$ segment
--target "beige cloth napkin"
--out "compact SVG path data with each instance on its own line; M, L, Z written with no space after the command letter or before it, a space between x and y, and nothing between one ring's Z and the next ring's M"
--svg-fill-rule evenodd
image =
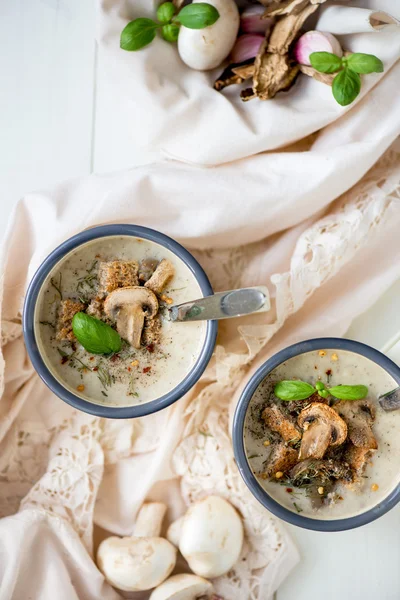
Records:
M208 493L217 493L229 499L243 515L246 537L242 559L231 573L214 581L217 591L228 600L267 600L299 558L282 525L255 501L242 482L234 462L228 426L240 388L258 363L285 345L311 336L343 335L353 318L372 304L400 275L399 151L389 146L400 131L400 117L387 98L395 91L399 69L397 63L364 98L344 115L326 102L323 112L333 110L330 125L290 148L207 168L170 160L106 175L83 178L22 199L8 231L4 256L0 421L0 550L0 600L31 598L69 600L121 597L107 585L93 562L93 523L115 534L130 535L138 508L145 499L163 499L169 506L168 521L180 515L188 503ZM55 245L83 228L106 222L133 222L159 229L185 243L202 263L217 290L256 284L268 284L274 297L271 313L221 323L217 350L201 382L184 398L165 411L139 420L107 421L79 413L57 399L32 371L21 336L20 313L27 283L40 262ZM108 53L121 27L120 2L103 2L102 23L110 25L101 42L101 52ZM136 113L154 109L154 123L162 122L147 89L153 70L143 79L136 79ZM144 74L149 54L119 55L114 48L116 72L134 59ZM175 131L184 139L199 135L199 129L182 120ZM197 146L216 154L215 140L207 141L200 136ZM249 130L241 136L249 154L256 150ZM286 114L296 120L304 105L293 103ZM116 98L115 113L124 112L126 97L123 93ZM125 123L132 133L139 120L134 113ZM383 153L382 157L354 188L350 188ZM198 98L199 106L207 105L208 90ZM137 135L136 144L144 143L145 131ZM348 189L336 202L329 201ZM276 110L263 103L264 111ZM299 138L309 130L296 132Z

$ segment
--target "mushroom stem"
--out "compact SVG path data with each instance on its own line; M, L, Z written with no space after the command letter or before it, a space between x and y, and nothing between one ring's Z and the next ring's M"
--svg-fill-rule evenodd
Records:
M139 512L135 524L133 534L134 537L157 537L160 535L162 524L167 508L167 506L163 503L154 502L152 503L144 503Z
M117 332L129 342L129 344L135 348L139 349L140 347L141 336L144 324L144 313L141 307L136 305L128 305L128 306L121 308L119 313L119 317L117 321Z
M179 541L181 536L182 528L184 520L184 516L182 516L172 523L171 524L168 529L167 532L166 536L168 540L169 541L177 547L179 547Z

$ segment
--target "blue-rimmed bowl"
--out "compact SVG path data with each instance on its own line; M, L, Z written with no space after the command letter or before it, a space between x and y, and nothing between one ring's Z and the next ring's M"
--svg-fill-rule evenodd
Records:
M42 263L33 277L26 295L23 314L23 332L28 353L34 367L45 384L60 398L75 408L97 416L109 418L132 418L144 416L163 409L175 402L190 390L198 380L204 371L213 353L217 332L217 321L207 321L204 343L198 358L192 369L176 387L161 397L140 405L115 407L90 402L76 395L67 389L49 370L40 352L35 334L34 324L36 304L40 290L48 275L58 262L66 256L69 252L90 241L111 236L128 236L148 240L164 247L170 251L183 261L193 274L204 296L212 295L213 291L207 276L202 268L193 256L177 242L165 235L155 230L141 226L126 224L111 224L92 228L84 231L70 238L57 247Z
M347 518L332 520L313 519L291 511L279 503L261 486L251 470L246 456L244 444L244 427L247 410L250 402L258 387L268 374L274 370L278 365L295 356L312 351L323 349L330 349L345 350L364 356L377 364L387 371L400 387L400 368L391 360L381 352L367 345L352 340L337 338L318 338L297 343L286 348L274 355L258 368L245 387L239 399L233 421L232 434L235 457L239 470L248 488L261 504L279 518L294 525L311 530L322 531L342 531L359 527L375 520L393 508L400 500L400 484L382 501L372 508L363 513Z

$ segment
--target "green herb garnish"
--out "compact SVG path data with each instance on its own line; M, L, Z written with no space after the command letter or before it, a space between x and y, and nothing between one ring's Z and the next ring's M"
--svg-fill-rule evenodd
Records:
M148 45L154 40L157 30L160 30L163 38L169 42L173 42L177 41L181 24L190 29L202 29L214 24L218 19L220 15L215 7L207 3L202 3L190 4L178 10L172 2L165 2L160 4L157 10L157 21L149 18L138 18L128 23L121 33L120 42L120 48L129 51L136 51L141 49Z
M274 388L274 393L280 400L291 401L303 400L308 398L317 392L319 396L326 398L331 395L338 399L349 400L357 400L365 398L368 393L368 387L364 385L343 385L335 386L331 388L327 388L323 382L317 380L315 387L308 383L298 380L284 380L277 383Z
M107 354L117 352L121 349L122 343L121 338L117 332L109 325L100 320L90 316L82 312L77 312L72 319L72 328L75 335L78 340L87 351L96 354Z
M48 321L39 321L40 324L44 325L49 326L54 329L55 329L55 325L52 323Z
M56 290L60 297L60 300L62 300L62 275L60 271L59 275L59 279L57 283L55 279L56 278L51 278L50 281L52 287Z
M364 385L351 385L353 386L345 385L341 385L330 388L328 391L331 395L338 399L347 400L358 400L362 399L366 397L368 393L368 387Z
M88 299L85 295L89 287L89 292L95 291L95 283L97 282L98 278L96 273L93 273L93 271L96 266L98 261L96 259L92 264L89 269L86 270L86 275L79 278L76 290L79 295L79 300L84 304L88 304Z
M341 106L346 106L352 103L359 94L361 87L361 81L360 74L380 73L384 71L384 67L382 61L374 55L359 53L355 53L348 56L340 57L334 54L327 52L313 52L309 56L312 67L319 72L332 74L337 73L332 84L332 92L335 99Z
M97 370L97 375L103 387L106 389L112 385L113 381L112 377L108 370L103 366L99 366Z
M304 511L294 502L293 501L293 505L297 512L298 513L300 513Z
M316 391L314 387L310 384L302 381L292 380L285 380L276 384L274 388L274 392L277 397L283 400L301 400L309 398Z

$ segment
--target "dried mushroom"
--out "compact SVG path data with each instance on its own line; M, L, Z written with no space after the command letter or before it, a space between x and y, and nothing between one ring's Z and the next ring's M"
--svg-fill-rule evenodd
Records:
M253 88L254 94L262 100L271 99L280 91L287 90L294 81L299 71L299 66L287 55L265 53L256 58L255 67L255 72L253 82Z
M254 71L254 59L249 63L247 60L246 63L240 64L232 64L227 67L220 76L214 83L214 89L220 91L226 87L230 86L230 85L243 83L244 81L253 77Z
M290 14L278 20L272 30L268 41L267 52L271 53L284 54L288 53L290 45L296 38L307 18L318 9L318 5L306 5L298 14L292 15Z
M332 82L336 75L336 73L332 74L322 73L310 66L304 65L300 65L300 70L302 73L315 79L318 81L330 86L332 86Z
M373 404L366 399L355 401L340 401L334 408L338 415L347 423L349 438L354 445L361 448L373 449L377 449L378 445L372 430L372 425L375 419L376 410Z
M299 455L299 460L303 460L311 457L321 459L324 455L329 446L337 446L343 443L347 436L347 426L344 420L340 418L337 412L328 406L320 403L313 403L302 411L298 418L298 425L304 430Z
M326 0L283 0L279 1L261 0L261 3L267 8L262 18L269 18L276 15L278 18L273 26L266 33L266 38L259 50L254 62L247 65L239 66L231 64L224 71L214 84L215 89L219 91L232 84L242 83L252 77L253 85L241 91L240 96L243 101L247 101L257 97L263 100L271 99L280 91L287 91L294 82L300 70L300 66L289 54L291 45L296 39L306 19L317 10L319 5Z
M262 17L268 17L285 15L292 14L296 15L305 7L311 3L313 5L323 4L327 0L259 0L261 4L267 7Z

